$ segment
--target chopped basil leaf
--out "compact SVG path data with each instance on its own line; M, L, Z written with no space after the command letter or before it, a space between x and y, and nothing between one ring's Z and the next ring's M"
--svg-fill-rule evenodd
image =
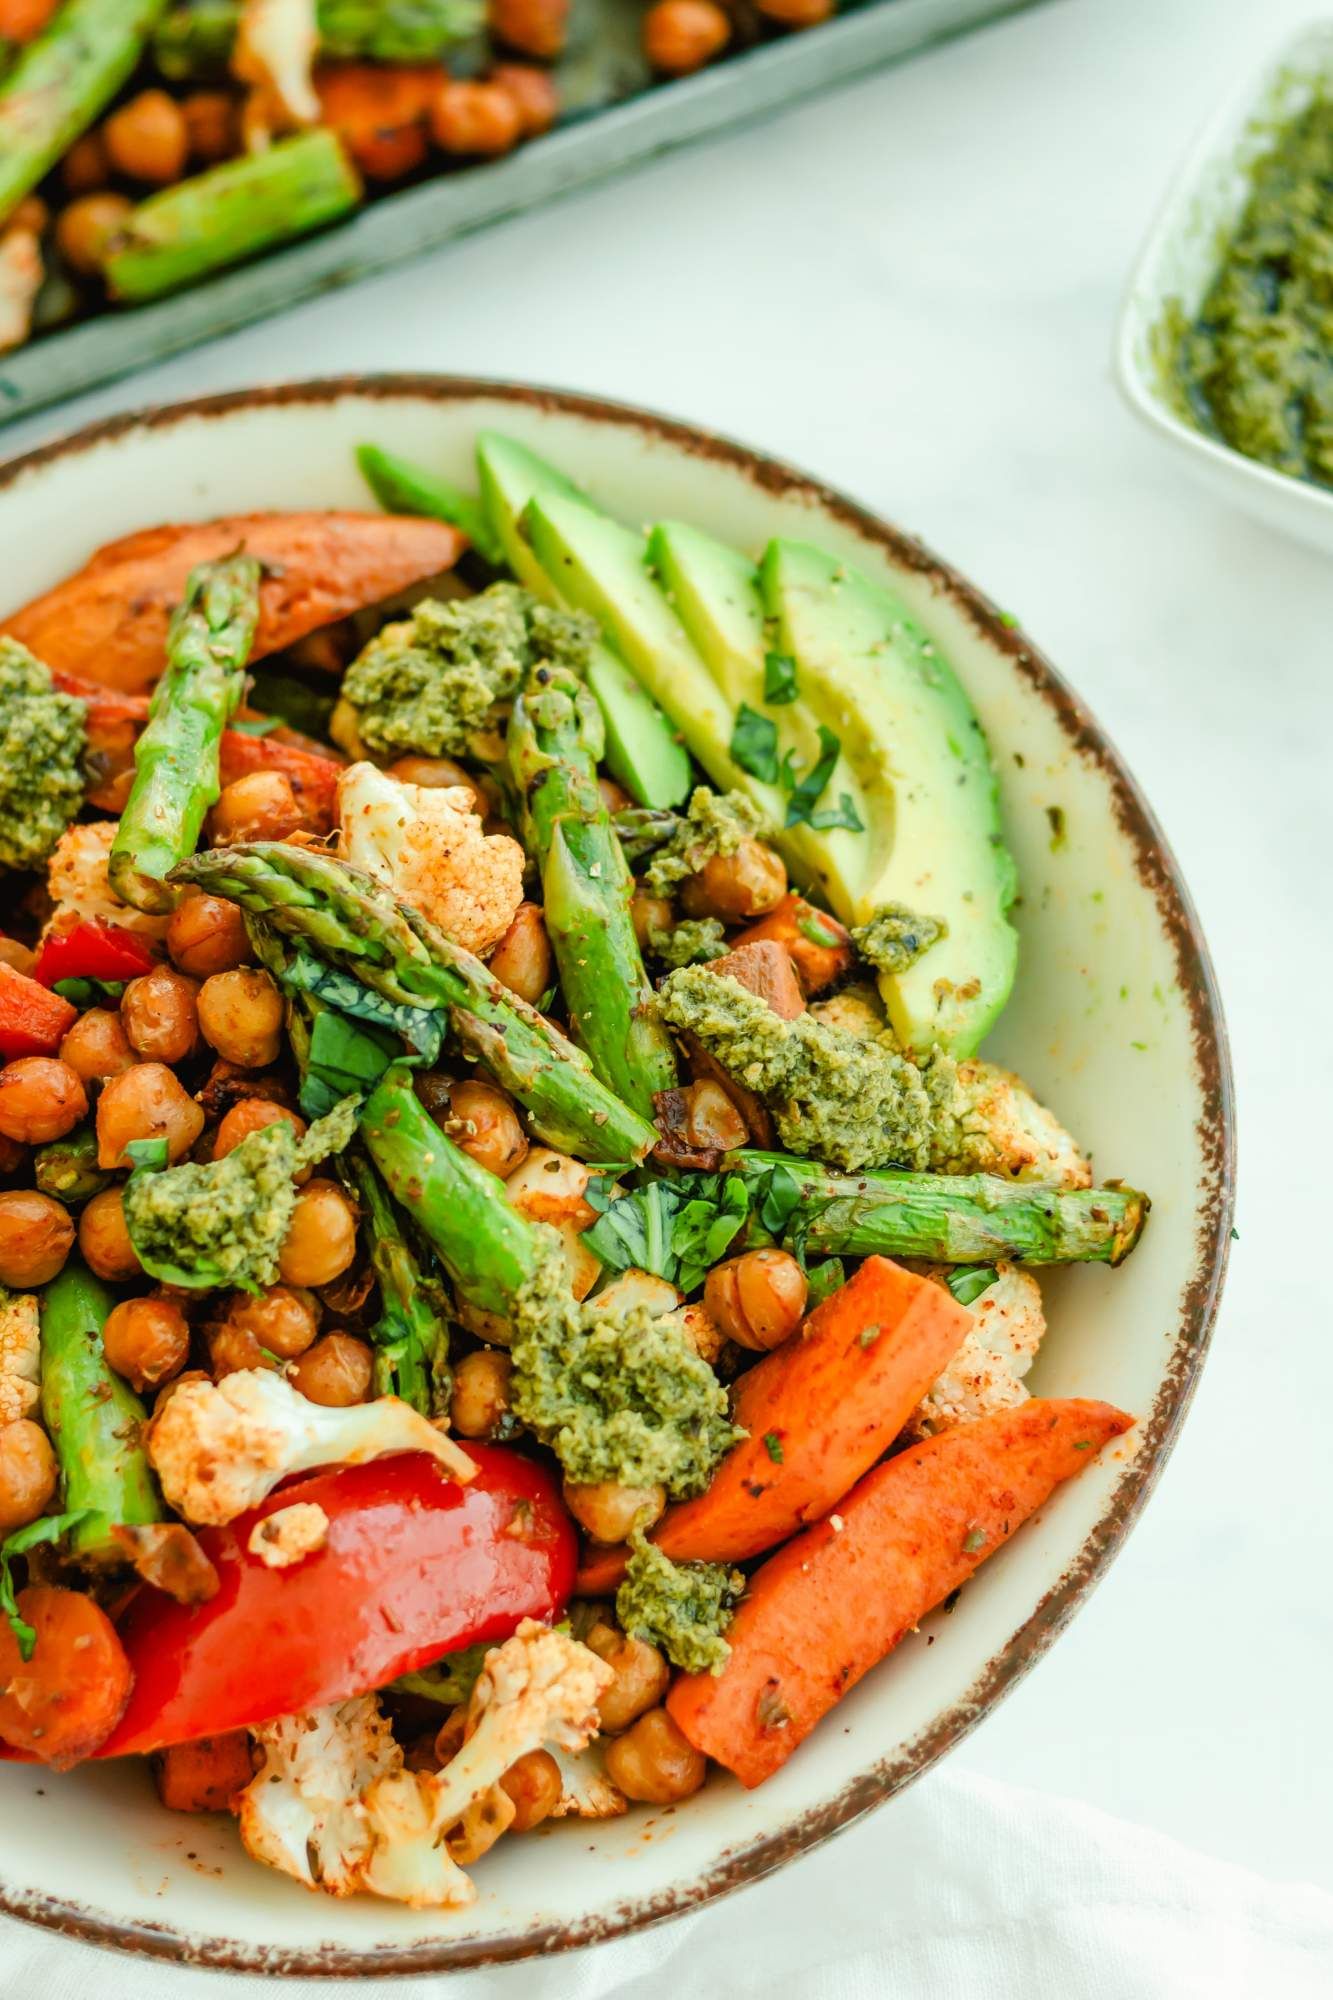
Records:
M998 1273L994 1266L977 1266L973 1267L958 1267L949 1273L946 1280L948 1289L959 1304L966 1307L970 1305L997 1281Z
M808 1274L807 1311L814 1309L846 1282L845 1267L842 1258L833 1257L809 1266Z
M767 1432L763 1438L763 1444L771 1462L781 1465L784 1461L784 1451L780 1436L775 1432Z
M87 976L78 976L56 981L52 989L56 994L82 1009L105 1002L114 1007L118 1006L126 989L127 981L107 981Z
M809 823L815 830L828 830L841 827L854 832L865 832L865 826L850 795L844 792L840 796L837 808L828 808L810 815Z
M282 718L278 716L258 716L232 719L229 727L234 731L253 737L265 737L282 726Z
M0 1612L10 1623L23 1662L31 1659L36 1642L36 1632L22 1617L18 1609L10 1566L12 1558L40 1545L57 1542L67 1533L92 1517L96 1510L82 1509L65 1514L43 1516L10 1534L0 1546Z
M738 710L729 748L732 759L742 770L764 782L773 783L778 781L777 730L773 721L742 703Z
M808 942L822 949L834 949L844 942L843 934L831 927L830 921L808 905L802 905L802 913L797 920L797 929Z
M166 1168L169 1160L169 1149L166 1137L158 1136L128 1141L124 1150L136 1170L158 1171Z
M978 1526L973 1526L965 1536L962 1544L963 1552L971 1554L976 1553L985 1546L988 1539L986 1531Z
M810 822L813 809L827 786L836 766L841 748L840 739L822 723L819 727L820 756L811 770L792 786L785 823L787 827ZM789 764L784 771L784 777L791 769Z
M784 705L795 701L798 695L797 668L795 658L775 651L770 651L765 654L764 671L764 701L771 705Z

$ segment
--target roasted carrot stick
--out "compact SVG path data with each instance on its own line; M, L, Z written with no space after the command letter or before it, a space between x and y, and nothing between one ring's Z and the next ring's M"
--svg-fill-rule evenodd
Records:
M868 1258L848 1283L832 1294L808 1317L802 1330L740 1378L734 1416L749 1434L723 1461L706 1493L668 1509L651 1537L671 1557L733 1562L756 1555L826 1514L890 1446L911 1412L960 1346L973 1317L942 1288L879 1256ZM612 1550L585 1563L577 1584L582 1594L599 1595L616 1585L624 1568L621 1551Z
M0 1740L58 1769L66 1769L92 1754L108 1737L125 1709L133 1681L129 1661L111 1622L98 1603L81 1592L57 1587L31 1586L17 1595L19 1615L37 1634L31 1658L25 1662L10 1623L0 1620Z
M233 1796L251 1782L253 1774L249 1738L243 1729L164 1749L154 1761L157 1789L163 1805L172 1810L189 1813L228 1811Z
M266 565L253 659L283 648L310 632L451 567L466 544L454 528L423 518L342 513L259 514L144 530L99 550L79 573L0 621L0 631L20 640L51 668L133 693L150 686L164 669L166 624L194 565L246 548Z
M736 942L736 949L770 940L785 946L794 963L806 995L816 994L849 971L855 959L849 933L838 920L818 909L794 891L787 894L774 910L741 933Z
M837 1515L807 1530L758 1569L727 1632L731 1655L719 1677L695 1673L676 1681L666 1707L688 1741L754 1788L775 1772L838 1700L1035 1511L1059 1483L1083 1468L1106 1442L1126 1430L1134 1419L1109 1405L1092 1400L1037 1400L954 1428L911 1448L873 1470L841 1501Z

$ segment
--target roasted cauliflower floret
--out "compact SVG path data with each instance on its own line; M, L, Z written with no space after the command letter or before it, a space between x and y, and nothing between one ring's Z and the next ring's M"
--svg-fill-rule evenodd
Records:
M319 1466L359 1463L402 1451L430 1452L460 1483L475 1477L475 1465L460 1448L405 1402L392 1397L339 1409L314 1404L271 1370L241 1370L218 1382L186 1381L168 1400L148 1431L147 1451L170 1506L191 1524L225 1524L261 1501L287 1476Z
M402 1767L402 1753L374 1695L365 1695L303 1715L277 1719L252 1731L264 1760L238 1800L238 1822L242 1842L252 1857L330 1895L348 1896L362 1887L361 1871L370 1849L370 1832L360 1800L367 1788Z
M11 1294L0 1290L0 1427L30 1415L40 1399L40 1353L39 1310L37 1298L29 1294Z
M252 1529L247 1545L249 1552L270 1568L281 1569L296 1565L326 1545L330 1525L328 1515L318 1503L298 1502L267 1515Z
M818 1020L828 1027L840 1029L862 1041L872 1041L885 1032L887 1023L884 1010L877 991L868 985L853 983L827 999L812 1004L809 1011Z
M938 1057L926 1070L927 1079L948 1159L942 1163L946 1171L990 1173L1024 1181L1050 1182L1069 1187L1089 1187L1092 1183L1091 1164L1073 1139L1016 1074L976 1058L956 1063Z
M948 1366L909 1420L906 1433L913 1438L921 1438L1022 1403L1029 1395L1024 1383L1046 1328L1039 1284L1033 1274L1012 1264L1000 1264L994 1282L970 1304L974 1323Z
M612 1781L605 1771L601 1744L593 1741L581 1752L570 1752L555 1748L550 1750L560 1771L562 1786L561 1795L550 1813L553 1819L570 1817L592 1820L620 1817L628 1811L628 1802L624 1794Z
M509 927L523 898L524 855L521 846L507 835L486 835L464 787L427 788L401 782L367 762L358 762L343 772L338 782L339 856L385 883L401 901L421 912L458 944L482 956L492 950Z
M244 0L232 60L233 74L257 87L274 124L280 129L317 123L322 109L311 78L319 42L316 0Z
M112 820L71 825L56 842L48 866L47 889L56 907L45 934L76 921L104 921L154 938L164 935L169 918L165 915L153 916L126 905L109 886L108 862L118 823Z
M0 354L24 344L31 331L33 309L44 278L44 264L38 235L31 229L14 227L0 237Z

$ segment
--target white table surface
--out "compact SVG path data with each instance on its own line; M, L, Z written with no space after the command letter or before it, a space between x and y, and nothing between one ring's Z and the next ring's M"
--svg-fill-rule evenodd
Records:
M1329 1044L1333 569L1204 495L1123 408L1109 377L1108 352L1122 284L1176 156L1230 79L1313 11L1312 0L1065 0L863 81L829 98L487 233L362 288L330 297L0 435L7 455L111 410L254 381L357 369L435 369L521 377L638 400L731 432L811 469L923 536L1015 611L1100 714L1155 803L1200 905L1230 1014L1243 1122L1239 1241L1212 1355L1180 1446L1124 1555L1066 1637L957 1756L989 1776L1075 1796L1270 1876L1333 1884L1333 1734L1330 1730L1333 1370L1326 1163L1305 1136L1328 1128L1333 1101ZM871 1849L883 1816L846 1837Z

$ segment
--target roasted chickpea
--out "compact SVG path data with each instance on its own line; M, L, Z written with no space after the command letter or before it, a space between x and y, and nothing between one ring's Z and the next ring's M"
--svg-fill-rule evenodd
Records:
M636 1719L664 1699L671 1679L669 1663L661 1650L645 1641L626 1634L611 1622L599 1619L588 1632L584 1643L613 1670L614 1678L598 1700L599 1725L604 1732L617 1733L629 1727Z
M18 939L7 937L0 937L0 962L26 975L31 975L37 956L33 950Z
M244 965L253 958L241 908L221 898L196 892L186 894L174 909L168 923L165 940L170 956L180 971L199 980Z
M55 229L56 242L61 254L74 271L86 275L98 274L108 252L123 229L134 206L127 196L107 191L86 193L70 203L57 218Z
M549 71L530 64L505 63L496 65L490 73L489 81L505 91L517 106L523 137L539 136L552 128L558 115L559 103L556 85ZM628 796L622 794L622 803L628 804ZM613 781L603 780L603 788Z
M0 1175L16 1174L24 1164L28 1156L28 1149L0 1133Z
M0 1068L0 1133L22 1144L39 1145L66 1136L87 1112L88 1100L82 1079L71 1066L56 1058L33 1056L20 1058Z
M238 1292L229 1301L222 1325L252 1337L256 1344L282 1360L295 1360L310 1348L318 1333L320 1311L318 1302L310 1292L287 1285L275 1285L256 1296Z
M518 143L522 129L521 115L513 98L496 84L449 79L441 85L431 111L431 129L437 144L448 154L493 157L506 153Z
M682 76L702 68L725 47L730 37L730 22L724 9L712 0L658 0L644 16L642 28L643 51L652 67L664 75Z
M526 1832L550 1816L561 1797L563 1782L559 1766L550 1752L540 1749L525 1754L506 1770L499 1780L500 1786L514 1804L515 1812L508 1830L516 1834Z
M768 19L794 29L816 25L830 18L836 5L836 0L756 0L757 11Z
M239 968L211 975L201 988L197 999L199 1026L206 1040L222 1058L242 1068L261 1068L275 1061L280 1050L284 1006L278 988L266 972L253 968Z
M673 904L669 898L653 895L640 889L632 896L630 910L635 933L642 950L648 950L651 932L671 930L674 922Z
M288 776L276 770L253 771L224 786L208 816L207 831L211 846L258 840L282 840L306 823L306 816Z
M50 212L46 203L39 195L29 194L7 213L0 228L5 235L13 231L26 232L40 237L48 228L50 221Z
M159 966L129 983L121 1000L121 1019L131 1046L139 1056L172 1065L183 1061L198 1048L197 984L168 966Z
M798 1330L805 1310L808 1284L797 1258L780 1249L769 1247L743 1253L711 1269L705 1282L704 1301L707 1312L727 1336L746 1349L763 1352L780 1345Z
M63 156L60 171L64 186L72 195L80 195L104 188L111 177L111 166L101 132L94 129L78 139Z
M441 1120L442 1128L466 1155L503 1180L520 1166L529 1152L529 1143L511 1099L501 1088L485 1081L466 1079L450 1085L447 1113Z
M25 1290L48 1283L62 1268L74 1242L74 1222L61 1203L34 1190L23 1189L0 1192L0 1284L16 1290Z
M220 1381L232 1373L275 1369L278 1365L270 1350L248 1329L225 1321L208 1327L206 1335L210 1371L214 1381Z
M298 1138L306 1131L305 1121L293 1111L268 1099L247 1098L233 1105L224 1115L218 1127L213 1144L213 1159L221 1159L252 1134L276 1122L285 1121L292 1125Z
M491 31L501 41L521 53L548 61L559 55L565 45L571 0L489 0L488 17Z
M82 1210L78 1224L79 1247L85 1261L96 1276L111 1282L121 1282L137 1276L142 1268L128 1233L124 1217L121 1187L110 1187L94 1195Z
M524 902L518 909L508 929L489 959L489 969L500 983L533 1006L537 1005L552 983L553 958L540 905Z
M23 1417L0 1428L0 1539L35 1520L45 1511L55 1494L58 1481L58 1466L52 1446L44 1430L34 1421Z
M476 1439L492 1439L500 1432L510 1407L509 1388L513 1364L508 1354L490 1349L479 1349L464 1357L455 1370L450 1409L452 1427L460 1436Z
M119 1014L104 1008L92 1008L82 1015L67 1032L60 1046L60 1058L85 1083L105 1080L121 1074L135 1064L135 1057Z
M139 94L108 117L102 130L107 156L116 171L130 178L161 186L182 179L189 154L189 132L181 105L161 89L150 89Z
M636 1527L647 1530L660 1518L666 1506L665 1489L660 1486L637 1487L610 1481L582 1484L566 1480L563 1487L564 1501L570 1512L593 1540L606 1544L623 1543Z
M730 924L766 913L780 902L787 889L787 871L779 855L756 839L744 838L732 855L712 857L699 872L684 879L679 896L684 913L691 918L714 917Z
M239 129L234 98L226 91L196 91L181 100L180 108L185 124L190 158L204 164L214 164L231 156L239 150Z
M355 1260L357 1243L356 1213L337 1183L325 1178L314 1178L298 1191L295 1210L280 1252L279 1266L282 1279L289 1285L304 1288L326 1285L346 1271Z
M405 782L428 789L463 788L470 794L469 809L484 818L490 808L489 801L477 782L462 765L450 758L410 754L396 759L389 767L389 774Z
M140 1392L180 1372L188 1356L191 1329L178 1303L160 1294L126 1300L115 1306L107 1317L103 1330L103 1346L108 1365Z
M140 1063L105 1083L97 1108L98 1165L108 1169L132 1164L124 1148L133 1140L158 1137L167 1139L169 1161L176 1164L190 1151L203 1129L206 1115L169 1068L158 1062Z
M292 1385L313 1402L330 1407L345 1407L365 1402L370 1396L373 1374L373 1351L367 1343L345 1332L334 1332L320 1337L291 1367L288 1374Z
M700 1789L706 1776L706 1758L691 1745L663 1706L649 1709L623 1734L606 1747L605 1769L614 1784L631 1800L662 1805L682 1800Z

